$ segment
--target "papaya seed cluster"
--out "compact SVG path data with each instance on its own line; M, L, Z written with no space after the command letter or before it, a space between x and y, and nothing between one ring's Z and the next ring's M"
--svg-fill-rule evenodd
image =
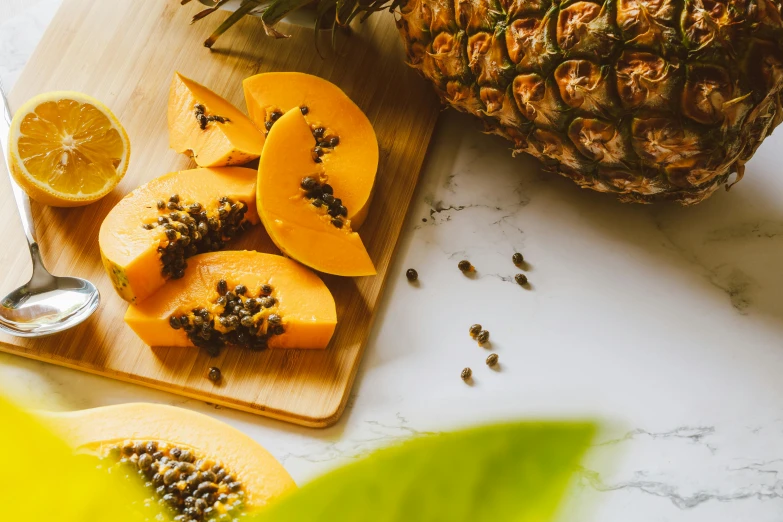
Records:
M265 350L269 338L276 335L282 335L285 331L282 317L273 309L278 303L273 294L273 286L266 284L260 286L256 297L248 296L249 290L244 284L237 284L233 290L229 290L227 282L222 279L216 285L218 297L210 308L201 307L193 308L189 313L175 314L169 318L169 325L175 329L183 329L193 344L206 350L209 355L217 356L225 346L229 345L245 347L254 351Z
M102 460L111 462L109 471L123 473L129 478L136 476L141 478L145 486L153 494L145 500L145 507L153 508L157 505L170 512L175 522L237 522L244 513L245 493L242 483L223 466L212 459L197 455L194 450L162 442L138 440L111 446Z
M200 253L220 250L224 248L225 242L237 236L249 228L252 224L244 218L249 206L241 201L235 202L227 197L219 198L217 208L209 211L199 202L183 204L178 194L173 194L168 201L158 200L156 206L160 213L156 221L142 225L144 229L151 230L161 227L164 231L165 239L158 248L162 265L162 274L164 278L177 279L183 277L187 266L186 259Z

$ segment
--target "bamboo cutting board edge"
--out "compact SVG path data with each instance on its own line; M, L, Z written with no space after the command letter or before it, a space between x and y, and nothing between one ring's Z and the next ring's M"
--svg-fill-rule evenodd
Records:
M314 428L328 428L340 420L347 404L350 393L361 359L361 355L357 360L356 371L354 371L346 393L333 414L325 417L315 417L295 416L283 411L279 411L274 409L256 408L227 400L218 395L210 396L203 393L190 392L186 387L176 388L159 384L154 381L148 381L136 379L131 375L121 372L112 372L102 371L88 366L71 363L67 360L57 360L40 356L31 351L21 350L17 347L4 342L0 342L0 352L19 356L38 361L124 382L179 395L236 410L258 415L285 422L292 422L302 426Z
M402 61L404 55L390 17L384 20L379 16L362 26L354 37L357 48L330 64L312 56L312 32L298 28L289 28L294 37L282 43L259 37L263 30L257 20L246 19L222 38L217 53L197 54L188 45L203 53L199 32L187 24L188 11L178 6L162 6L155 0L118 0L113 9L84 0L65 0L12 92L11 99L16 102L45 90L73 89L90 84L90 90L103 92L104 98L125 124L133 141L132 159L140 154L136 144L150 142L149 120L144 118L145 105L137 106L138 101L160 104L156 84L142 81L160 74L159 70L141 68L129 58L117 66L105 56L104 47L115 43L144 63L172 63L186 74L192 69L214 77L211 88L232 90L228 100L238 103L236 79L267 70L302 70L332 79L360 104L376 126L381 152L378 188L368 221L360 232L378 268L379 276L349 281L325 278L344 312L344 329L357 331L335 333L336 339L324 354L273 354L259 361L260 377L273 377L261 383L245 378L253 390L212 389L196 378L201 358L184 352L155 354L156 359L140 351L135 359L122 348L108 346L112 337L118 345L123 334L104 326L101 321L121 321L120 317L107 316L107 309L116 309L119 298L102 286L101 315L91 318L75 332L40 343L0 337L0 351L170 392L248 412L311 427L327 427L338 421L345 409L374 320L380 298L439 110L434 94ZM57 261L51 262L58 243L79 235L63 226L63 221L84 221L84 213L34 207L43 252L49 252L49 266L54 272L101 278L103 269L74 273L74 259L67 260L73 246L66 243ZM3 286L10 288L20 280L26 249L19 244L20 233L10 231L18 227L7 183L0 195L2 226L13 239L5 253L0 252L0 262L10 262ZM150 154L171 163L154 174L187 167L184 158L161 150L157 142ZM157 34L174 56L132 46L135 40ZM122 194L150 178L139 166L121 185ZM96 239L86 236L76 262L92 263ZM135 34L112 30L129 18L135 18ZM108 64L117 69L117 77L108 78L93 72ZM407 89L410 102L391 96ZM158 368L137 368L152 360L158 362ZM89 41L82 36L89 27L96 30ZM72 61L80 53L87 57L84 65ZM102 351L94 352L88 343L102 343ZM227 357L238 369L241 355ZM61 51L65 58L56 62L50 55ZM175 372L168 366L181 366L185 374ZM66 350L58 350L55 343L67 344ZM269 251L267 240L259 251ZM123 75L130 79L130 86L122 82Z

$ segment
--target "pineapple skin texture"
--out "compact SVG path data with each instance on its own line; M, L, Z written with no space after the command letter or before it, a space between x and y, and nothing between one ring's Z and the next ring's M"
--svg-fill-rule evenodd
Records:
M515 153L529 153L542 161L546 169L569 178L584 188L616 194L622 201L646 203L671 199L686 205L702 202L735 173L741 178L746 164L761 143L783 119L783 23L780 0L609 0L554 2L550 0L407 0L398 13L397 25L403 39L409 64L432 82L443 103L483 119L487 130L513 141Z

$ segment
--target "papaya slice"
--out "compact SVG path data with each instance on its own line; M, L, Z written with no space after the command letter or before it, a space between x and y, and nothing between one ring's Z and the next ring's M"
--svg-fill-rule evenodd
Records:
M71 412L42 413L42 420L68 444L81 454L99 458L101 468L113 473L124 473L129 480L142 480L149 492L149 502L137 509L149 509L152 517L162 503L174 520L231 520L256 511L296 488L294 481L279 462L265 449L239 430L205 415L184 409L160 404L130 403Z
M189 260L190 267L182 279L171 281L142 303L130 305L124 320L144 342L151 346L199 346L215 357L224 346L240 346L255 350L274 348L326 348L337 323L335 302L329 290L317 275L296 262L281 256L250 251L225 251L198 255Z
M331 172L330 183L343 202L354 230L358 229L364 221L370 206L378 164L379 155L377 138L371 123L358 106L337 86L319 77L297 72L272 72L255 75L244 80L243 85L249 115L252 121L260 128L268 132L279 118L291 109L298 108L302 111L314 135L318 149L322 155L321 159Z
M352 230L350 218L333 181L344 177L338 165L316 161L311 151L315 142L308 124L299 109L294 108L278 119L268 136L259 163L257 191L257 206L261 220L274 243L288 256L318 271L341 276L359 276L374 275L376 271L359 235Z
M191 155L198 166L209 167L244 164L258 157L263 146L264 136L248 117L226 100L204 86L176 72L170 88L168 104L168 122L170 147L179 153Z
M99 245L104 266L118 294L128 302L141 302L170 279L182 278L187 267L186 259L199 253L223 249L227 241L258 222L255 199L256 170L238 167L219 167L194 169L170 173L157 178L129 193L112 209L102 223L99 234Z

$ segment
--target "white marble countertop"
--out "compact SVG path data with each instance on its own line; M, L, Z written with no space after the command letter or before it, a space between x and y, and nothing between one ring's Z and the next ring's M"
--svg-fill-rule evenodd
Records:
M0 391L38 408L77 409L133 401L156 401L186 407L220 418L253 436L282 461L299 484L374 447L417 433L493 419L536 417L596 417L608 424L582 474L570 522L734 522L781 522L783 515L783 210L783 180L776 155L783 146L783 130L768 140L749 165L747 177L728 194L721 191L697 208L627 206L541 173L532 159L512 159L505 141L481 134L472 119L449 111L442 114L405 228L381 309L346 413L337 426L324 430L307 429L211 406L201 402L6 355L0 355ZM0 79L10 88L55 12L60 0L0 0ZM487 354L467 337L467 327L478 321L492 332L492 349L500 355L500 371L491 371L482 363ZM530 291L508 281L516 272L509 258L517 250L529 261ZM466 280L455 267L460 258L469 258L479 271L475 280ZM419 270L421 286L410 287L403 274L408 266ZM464 365L474 368L475 384L467 387L458 377Z

